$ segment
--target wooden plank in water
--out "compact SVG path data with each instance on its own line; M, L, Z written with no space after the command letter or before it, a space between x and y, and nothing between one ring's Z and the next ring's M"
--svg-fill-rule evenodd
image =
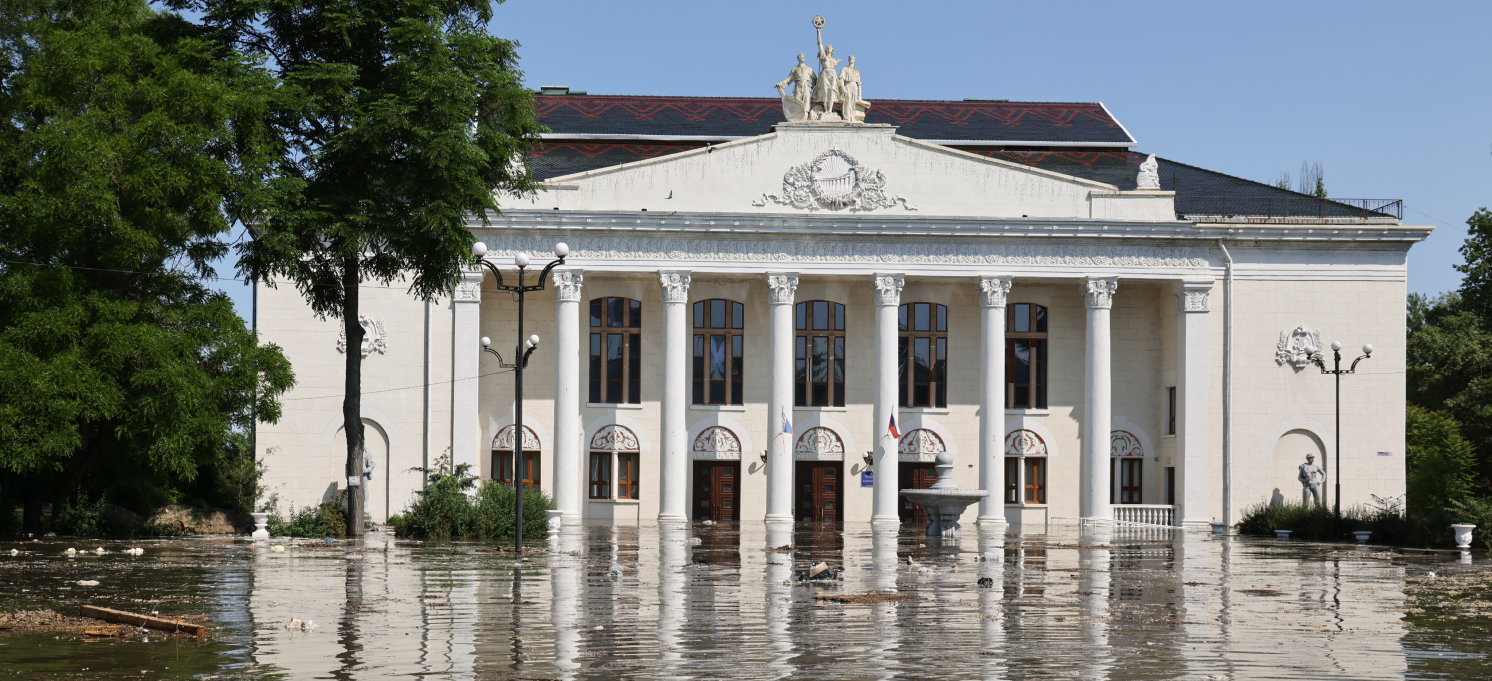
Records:
M127 624L166 632L180 631L199 636L205 635L207 626L199 625L167 619L143 615L94 606L85 605L80 607L81 616L112 622Z

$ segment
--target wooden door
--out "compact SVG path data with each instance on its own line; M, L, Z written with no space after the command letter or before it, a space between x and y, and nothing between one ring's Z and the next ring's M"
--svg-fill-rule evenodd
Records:
M899 489L929 489L938 478L933 463L899 463ZM903 523L925 524L928 519L921 507L902 496L900 500L899 515Z
M825 522L833 522L839 520L840 505L839 499L842 483L841 464L837 462L801 462L797 465L796 488L796 516L798 521Z
M695 507L694 519L699 520L709 519L718 522L736 520L736 497L738 461L702 461L695 463L694 473L695 489Z

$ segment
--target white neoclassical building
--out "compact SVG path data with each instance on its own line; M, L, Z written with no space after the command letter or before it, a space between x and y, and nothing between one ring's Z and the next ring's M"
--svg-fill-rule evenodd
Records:
M548 87L538 96L540 116L552 130L530 161L545 190L470 225L510 284L515 252L531 253L530 281L559 241L571 249L546 291L529 297L524 331L542 337L527 371L524 430L513 432L513 375L480 350L485 335L508 361L517 342L516 301L475 270L445 299L420 302L397 287L367 286L362 297L370 340L349 350L334 321L317 320L291 286L257 292L262 337L285 348L298 376L281 421L257 431L269 491L295 505L313 504L343 489L342 351L364 353L363 415L376 468L368 487L370 515L380 521L409 504L427 466L447 455L486 478L529 480L550 493L567 522L616 523L686 519L916 522L919 514L896 491L931 484L936 454L952 454L956 484L993 492L964 522L1038 524L1084 518L1187 525L1236 519L1249 504L1300 498L1299 468L1308 452L1325 465L1329 495L1340 436L1342 499L1347 506L1404 491L1404 308L1408 249L1431 229L1402 225L1397 201L1322 200L1136 152L1134 141L1102 104L904 101L855 103L861 121L845 121L787 90L781 99L594 96ZM1309 363L1309 349L1341 339L1349 363L1364 342L1377 348L1344 383L1340 434L1335 427L1333 381ZM512 450L518 436L532 459L514 464Z

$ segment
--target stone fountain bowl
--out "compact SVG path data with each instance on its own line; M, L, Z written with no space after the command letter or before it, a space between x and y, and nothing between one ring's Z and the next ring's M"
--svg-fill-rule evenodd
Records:
M960 535L959 519L967 507L989 496L990 492L986 490L970 490L955 488L928 488L924 489L905 489L900 491L900 495L921 507L929 518L927 536L955 537Z

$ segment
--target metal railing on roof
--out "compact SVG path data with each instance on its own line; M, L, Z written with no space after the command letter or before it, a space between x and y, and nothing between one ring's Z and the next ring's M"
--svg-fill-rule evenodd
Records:
M1304 197L1270 198L1264 197L1176 196L1174 209L1183 220L1265 223L1347 222L1378 222L1403 219L1403 204L1401 199L1348 199Z

